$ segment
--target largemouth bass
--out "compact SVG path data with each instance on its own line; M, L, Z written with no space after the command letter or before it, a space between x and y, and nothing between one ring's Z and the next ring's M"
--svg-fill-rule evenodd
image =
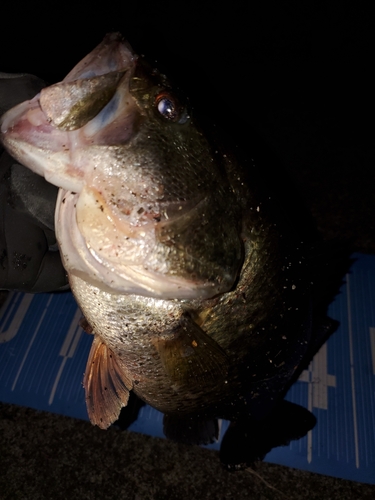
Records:
M164 75L138 57L119 34L110 34L59 83L43 89L38 95L7 112L1 120L1 139L6 148L16 159L60 188L56 209L55 226L63 263L69 277L71 288L94 336L84 379L88 414L93 424L105 429L118 418L121 408L127 405L130 391L171 418L227 418L234 421L242 415L260 417L269 413L297 375L302 364L332 328L332 324L315 319L311 290L312 274L309 270L306 246L298 232L258 182L252 164L245 168L204 134L186 101Z

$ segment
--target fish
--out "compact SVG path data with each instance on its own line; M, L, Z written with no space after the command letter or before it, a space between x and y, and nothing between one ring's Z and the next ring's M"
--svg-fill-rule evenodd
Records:
M238 429L265 418L273 429L277 420L273 413L304 366L337 325L322 312L318 314L313 290L317 266L312 264L311 247L262 182L253 161L241 162L200 124L199 117L184 94L167 77L135 52L120 33L109 33L99 45L72 69L62 82L43 88L35 97L12 108L1 119L1 142L14 158L59 188L55 216L55 231L72 292L85 318L86 329L94 336L83 382L90 421L104 430L115 422L132 393L164 414L165 435L184 441L209 442L217 432L216 418L225 418L235 423ZM298 421L306 421L307 430L314 426L314 417L305 419L298 411ZM199 429L192 429L192 422L202 422Z

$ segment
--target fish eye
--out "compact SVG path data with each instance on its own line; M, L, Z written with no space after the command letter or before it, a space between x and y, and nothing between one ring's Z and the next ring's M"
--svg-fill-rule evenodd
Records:
M188 116L184 108L182 108L176 98L175 98L170 94L166 92L161 92L163 93L158 94L155 100L155 103L158 111L162 116L168 120L180 123L185 123L189 117Z

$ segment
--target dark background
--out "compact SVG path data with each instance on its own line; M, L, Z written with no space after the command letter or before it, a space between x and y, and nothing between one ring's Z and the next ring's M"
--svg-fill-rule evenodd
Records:
M313 209L320 228L331 236L340 236L343 228L351 227L360 249L371 250L371 237L374 232L374 220L368 217L369 209L375 213L374 180L374 46L373 11L349 2L255 2L247 4L235 1L214 5L196 0L178 2L166 1L108 1L97 7L92 3L49 3L47 8L40 3L31 2L18 6L10 4L0 31L1 48L0 65L2 71L34 73L52 83L62 79L77 62L96 46L107 32L120 30L138 53L144 54L184 88L195 106L220 125L226 134L232 138L242 152L256 158L269 172L268 178L278 186L288 172L299 194L310 208L318 197L321 204ZM326 222L333 210L336 218L334 227ZM343 192L349 188L352 196L345 198ZM282 188L289 189L289 179ZM361 224L356 223L360 214Z
M92 3L29 3L21 6L9 3L6 11L2 8L0 71L33 73L52 83L62 79L78 61L94 48L108 31L121 31L138 53L144 54L184 88L194 105L217 124L245 156L254 157L264 171L270 183L277 186L291 205L302 199L326 239L350 239L354 250L375 254L375 227L374 64L374 33L372 12L348 2L265 2L250 4L232 1L223 6L198 2L102 2L98 8ZM232 476L221 470L215 453L132 434L100 431L86 423L0 404L0 498L162 498L278 498L278 494L245 471ZM258 472L290 498L375 498L374 488L263 464Z

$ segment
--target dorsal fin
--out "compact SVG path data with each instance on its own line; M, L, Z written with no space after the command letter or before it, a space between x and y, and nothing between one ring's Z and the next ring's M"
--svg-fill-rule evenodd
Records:
M98 335L95 335L87 363L83 384L85 389L87 410L91 423L105 429L117 420L122 407L126 406L129 398L129 392L132 388L133 384L129 376L119 364L115 354L111 350Z

